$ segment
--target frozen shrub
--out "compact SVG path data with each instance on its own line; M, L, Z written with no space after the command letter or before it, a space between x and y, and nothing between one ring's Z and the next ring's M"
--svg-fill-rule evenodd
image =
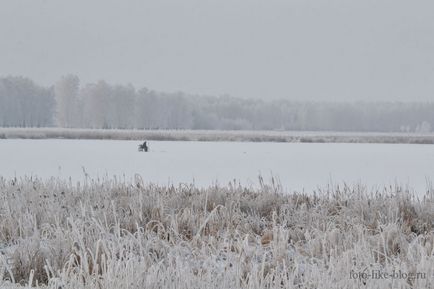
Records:
M363 186L334 188L316 194L284 193L276 179L267 184L262 181L259 189L242 187L234 183L224 187L213 186L203 190L190 185L167 186L145 185L138 175L133 183L111 180L88 180L84 184L74 185L59 179L44 180L33 178L8 179L0 178L0 283L3 289L21 285L50 288L238 288L382 288L432 288L434 272L434 234L433 227L434 197L430 191L421 200L398 188L387 188L382 192L368 192ZM391 279L357 278L368 269L384 273L405 272L406 277Z

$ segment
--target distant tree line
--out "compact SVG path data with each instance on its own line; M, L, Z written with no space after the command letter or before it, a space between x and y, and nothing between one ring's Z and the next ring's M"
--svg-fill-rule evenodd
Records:
M111 85L102 81L81 86L78 77L69 75L62 78L51 87L41 87L29 79L21 77L10 77L0 78L0 127L49 127L115 129L196 129L247 130L321 130L343 131L406 132L429 132L434 121L434 102L297 102L286 100L266 100L243 99L227 96L212 97L208 96L188 95L180 92L172 93L158 92L144 88L137 90L131 85Z

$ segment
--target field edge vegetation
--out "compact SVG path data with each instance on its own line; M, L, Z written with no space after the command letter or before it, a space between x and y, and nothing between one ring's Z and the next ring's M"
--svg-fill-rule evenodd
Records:
M74 184L67 180L27 178L13 179L0 178L0 283L3 287L21 285L49 288L293 288L361 288L388 288L393 284L394 288L434 288L434 192L430 190L421 199L398 187L388 187L382 191L368 192L363 186L349 187L336 187L320 194L284 194L277 183L272 181L256 189L243 187L236 183L200 189L188 184L167 187L144 183L137 175L133 183L115 179L97 180L87 179L83 182ZM354 278L354 274L376 269L382 272L403 272L413 277L389 279Z
M249 131L237 130L231 131L215 130L211 131L207 130L144 130L110 129L79 129L57 128L0 128L0 139L76 139L111 140L137 140L166 141L223 141L246 142L276 142L299 143L391 143L414 144L434 144L434 133L429 133L422 134L418 133L362 133L314 131Z

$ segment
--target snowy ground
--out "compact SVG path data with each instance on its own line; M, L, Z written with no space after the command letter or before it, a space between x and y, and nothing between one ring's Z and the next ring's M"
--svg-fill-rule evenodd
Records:
M286 191L303 190L308 192L328 184L336 185L345 182L351 185L357 183L380 189L387 185L408 185L422 194L426 189L428 181L434 177L434 145L386 144L279 143L223 142L198 142L154 141L150 142L151 152L141 153L137 151L138 141L90 140L33 140L5 139L0 141L0 175L8 178L34 175L45 178L54 177L68 178L72 176L73 181L82 181L86 172L91 178L116 176L130 180L139 173L146 182L163 184L174 183L194 183L199 186L208 186L214 183L224 185L235 179L245 185L259 186L258 176L262 175L266 181L273 176L278 178Z

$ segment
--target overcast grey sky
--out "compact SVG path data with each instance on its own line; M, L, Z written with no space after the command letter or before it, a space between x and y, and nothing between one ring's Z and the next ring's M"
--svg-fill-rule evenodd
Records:
M131 83L138 87L146 86L156 90L218 95L226 93L238 97L334 100L434 100L434 1L404 0L262 0L156 0L152 1L140 0L2 0L0 8L0 75L24 75L42 84L51 84L62 75L69 73L77 74L84 83L104 79L113 83Z

